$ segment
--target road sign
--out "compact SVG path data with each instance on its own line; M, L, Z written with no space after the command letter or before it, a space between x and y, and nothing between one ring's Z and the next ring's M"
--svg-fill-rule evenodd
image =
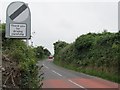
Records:
M26 24L10 24L10 36L26 36Z
M28 5L23 2L12 2L8 7L6 13L6 38L30 38L31 34L31 15L30 10L28 6Z

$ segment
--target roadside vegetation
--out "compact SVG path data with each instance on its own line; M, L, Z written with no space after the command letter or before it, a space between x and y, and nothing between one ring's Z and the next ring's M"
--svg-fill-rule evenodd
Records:
M114 33L112 33L105 31L101 33L90 33L83 35L82 35L75 40L76 41L70 44L67 43L62 41L58 41L54 43L54 52L55 50L54 59L54 63L58 65L62 66L69 69L75 70L79 72L81 72L92 75L100 77L114 82L120 83L120 32Z
M42 72L41 71L42 66L40 67L36 65L38 60L45 58L46 56L50 54L50 53L47 49L43 49L45 48L41 46L35 47L31 46L27 46L25 41L22 39L11 39L5 38L5 24L1 24L0 27L0 32L2 36L2 48L1 46L2 52L2 57L3 69L2 78L3 88L41 88L43 84L42 81L44 77L43 78L43 73L39 74L38 72Z
M38 46L34 48L35 54L37 59L39 60L43 60L47 58L49 58L47 57L51 55L50 51L42 46Z

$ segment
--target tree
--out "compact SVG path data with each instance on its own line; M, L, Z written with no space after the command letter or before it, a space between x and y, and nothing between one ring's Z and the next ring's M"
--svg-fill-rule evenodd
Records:
M42 59L44 56L44 50L42 46L38 46L36 49L36 54L37 58Z
M63 41L58 41L53 44L54 46L55 55L56 54L58 54L60 50L61 50L68 45L69 45L69 44Z
M45 47L44 52L45 56L50 56L51 55L50 51L46 48Z

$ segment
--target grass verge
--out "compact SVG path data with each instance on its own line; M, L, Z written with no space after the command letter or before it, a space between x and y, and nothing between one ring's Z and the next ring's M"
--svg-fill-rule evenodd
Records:
M101 71L97 72L99 71L87 68L79 68L73 65L69 64L65 64L61 63L56 60L55 62L54 60L54 64L59 65L57 66L61 66L65 68L79 72L80 72L93 76L100 77L100 78L108 80L116 83L120 83L120 76L118 75L116 75L108 73Z

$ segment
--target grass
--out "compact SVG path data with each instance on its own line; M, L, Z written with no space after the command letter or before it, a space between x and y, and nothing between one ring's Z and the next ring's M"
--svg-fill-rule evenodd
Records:
M61 66L65 68L79 72L80 72L93 76L99 77L113 82L120 83L120 76L119 75L115 75L110 73L102 72L104 71L99 71L87 68L79 68L75 66L70 64L68 65L69 64L64 64L57 61L57 60L53 62L55 63L55 64L59 66Z

